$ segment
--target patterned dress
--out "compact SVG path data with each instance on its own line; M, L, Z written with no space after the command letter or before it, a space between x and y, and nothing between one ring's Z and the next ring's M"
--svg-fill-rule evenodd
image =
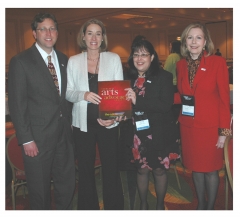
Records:
M134 140L132 150L133 155L133 159L131 162L135 163L137 168L147 168L150 170L157 169L155 168L169 169L171 161L175 161L175 160L180 158L179 151L179 145L177 141L163 150L160 151L155 149L153 145L152 138L151 127L150 125L150 129L140 130L138 132L134 126ZM133 89L138 96L144 97L145 93L145 77L138 77L133 85ZM135 115L136 113L141 115L144 111L134 111L133 120L133 125L135 126L138 119L139 121L139 116ZM140 119L147 119L145 113Z

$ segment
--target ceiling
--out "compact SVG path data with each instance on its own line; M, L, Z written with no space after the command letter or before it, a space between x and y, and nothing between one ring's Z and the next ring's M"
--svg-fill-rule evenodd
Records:
M131 28L141 29L143 28L147 29L166 28L171 29L176 27L185 26L190 23L194 21L198 21L204 23L226 21L233 21L233 8L6 8L6 17L10 19L15 16L22 17L26 19L32 20L35 14L39 12L46 12L53 13L56 17L60 26L79 28L85 21L91 18L98 18L106 25L107 29L111 28L113 29L115 28L124 30L128 30ZM136 17L139 17L141 24L134 23L134 19L136 21Z

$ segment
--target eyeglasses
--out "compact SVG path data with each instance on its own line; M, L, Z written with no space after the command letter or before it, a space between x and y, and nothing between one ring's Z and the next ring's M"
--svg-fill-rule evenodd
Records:
M143 58L147 58L147 56L151 55L149 53L147 54L133 54L133 58L138 58L139 57Z
M49 29L45 28L35 29L38 30L42 33L47 33L49 31L52 33L54 33L58 30L54 27L50 27Z

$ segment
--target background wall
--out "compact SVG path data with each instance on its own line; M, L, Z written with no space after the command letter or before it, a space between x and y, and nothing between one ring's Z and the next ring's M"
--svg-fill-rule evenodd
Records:
M117 53L121 58L122 62L127 62L128 56L129 56L131 43L135 36L139 34L144 35L154 46L159 56L160 60L163 64L169 54L169 43L177 37L181 35L183 29L192 21L188 21L182 25L178 25L173 28L161 28L153 29L139 28L139 26L133 26L127 29L118 28L118 26L109 28L106 26L109 45L107 50ZM6 17L6 57L5 61L6 67L6 72L8 71L8 67L11 57L28 48L34 43L34 39L32 35L32 31L30 26L33 16L23 16L11 14L11 10L7 10ZM210 31L215 48L219 48L223 57L227 59L227 61L232 61L233 57L233 21L220 21L222 22L205 23ZM77 44L76 40L78 32L81 26L64 25L60 23L59 26L59 37L55 47L64 53L69 57L80 52L80 50Z

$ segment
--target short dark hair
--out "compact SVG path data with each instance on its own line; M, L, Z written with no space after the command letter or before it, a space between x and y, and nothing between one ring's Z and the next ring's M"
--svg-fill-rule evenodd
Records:
M56 19L54 15L53 14L45 13L39 13L36 15L35 16L31 24L32 31L33 30L35 31L37 29L38 25L38 23L42 23L44 20L48 18L53 20L55 25L55 27L58 31L58 24Z
M171 53L175 53L180 54L181 42L177 40L175 40L171 42L171 47L172 45L171 52Z
M149 52L151 57L153 54L154 56L154 57L148 70L146 71L145 76L148 77L151 75L152 76L154 76L159 73L160 67L158 56L152 44L147 40L140 40L136 42L135 42L131 48L131 52L129 57L128 60L128 64L130 68L129 72L129 76L130 76L133 78L137 78L138 76L138 72L135 66L134 67L133 56L134 52L141 50L145 50Z
M138 35L133 39L132 44L132 46L137 42L141 40L146 40L146 37L142 35Z

